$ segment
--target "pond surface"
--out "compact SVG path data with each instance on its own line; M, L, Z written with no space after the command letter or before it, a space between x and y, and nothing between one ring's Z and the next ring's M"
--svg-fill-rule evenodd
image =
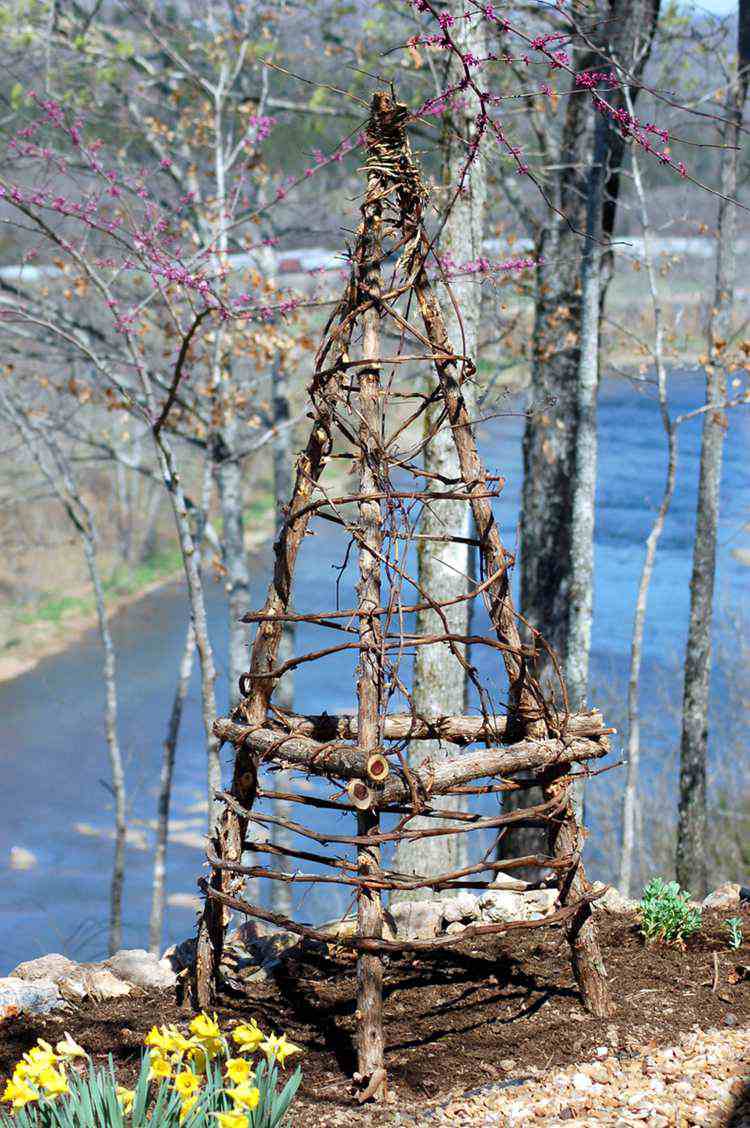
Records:
M0 794L0 856L6 864L0 896L0 974L22 960L53 950L86 960L104 955L112 843L107 837L111 818L97 637L92 631L64 653L45 660L34 670L0 687L0 752L4 785ZM600 451L591 699L620 724L633 610L645 539L662 491L665 468L659 418L654 398L624 381L607 381L602 388L599 419ZM146 945L151 873L149 820L154 817L157 770L186 624L186 606L181 584L174 583L125 610L113 623L119 661L120 735L126 759L132 823L137 840L129 850L125 893L124 946ZM651 590L644 664L644 771L646 779L673 755L678 737L682 658L686 634L700 425L695 421L682 428L678 487L661 543ZM168 885L177 902L169 907L165 942L182 939L192 931L195 911L185 903L203 866L197 839L203 828L204 763L197 680L194 676L178 752L173 812L178 840L169 848ZM750 572L732 553L747 544L750 412L735 410L726 442L717 595L718 609L736 609L747 597ZM521 470L522 400L509 397L505 414L481 425L480 442L490 470L503 473L508 483L496 510L507 546L515 545ZM305 546L298 572L296 603L300 611L334 606L341 549L334 530L325 529ZM297 677L296 708L312 712L352 709L354 697L351 657L347 655L305 668ZM222 588L209 585L208 604L217 656L219 701L226 695L226 628ZM702 380L689 374L673 378L671 396L675 413L701 403ZM333 902L329 893L309 893L296 901L301 919L331 917L345 902ZM260 605L268 581L269 552L253 557L253 605ZM30 871L13 871L7 863L12 845L32 850L38 862ZM714 682L721 695L731 674L719 656ZM351 606L351 577L343 577L340 605ZM606 859L593 857L595 875L606 876ZM314 635L302 632L297 649L306 650Z

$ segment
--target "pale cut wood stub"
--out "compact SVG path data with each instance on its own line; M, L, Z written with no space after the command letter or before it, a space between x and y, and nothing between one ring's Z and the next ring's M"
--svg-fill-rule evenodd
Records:
M461 383L474 371L470 359L453 351L428 263L431 246L422 221L427 195L406 138L407 111L387 94L377 94L367 131L367 186L347 290L324 332L310 389L312 428L298 461L292 496L275 548L274 573L263 610L244 617L257 624L249 672L240 679L242 701L231 717L216 720L213 733L237 751L231 790L218 795L224 811L208 853L211 877L201 883L207 897L198 940L197 999L205 1007L219 979L224 929L231 910L325 943L326 933L251 903L242 896L245 878L283 882L287 888L339 884L357 899L356 933L342 942L357 951L357 1097L383 1100L387 1087L382 1011L383 955L456 947L469 939L552 924L564 928L582 1001L596 1015L608 1014L607 984L590 907L595 898L580 862L583 834L570 803L570 786L610 751L603 717L594 710L573 715L544 699L532 674L534 651L522 645L508 577L514 559L505 549L491 509L497 480L489 478L478 452ZM559 881L559 905L547 920L471 926L464 934L425 940L383 936L382 894L487 888L501 870L529 866ZM409 542L420 536L414 513L437 497L461 502L473 512L482 576L467 598L482 598L489 613L493 636L455 634L445 608L409 571ZM487 646L507 674L508 715L497 711L498 686L485 690L469 667L482 706L477 715L421 716L401 676L401 652L442 645L467 669L461 647ZM298 550L321 516L344 529L358 564L357 607L308 615L291 613L292 582ZM499 862L489 856L442 873L403 872L384 866L381 851L385 844L471 841L471 832L502 834L511 825L546 829L550 852ZM274 688L284 669L344 652L356 655L356 714L296 716L272 702ZM460 480L434 480L418 468L419 442L410 454L402 406L414 424L430 413L453 436ZM529 779L544 786L544 800L490 818L470 809L449 810L458 795L468 808L474 795L529 788ZM278 662L283 624L295 621L333 632L336 645ZM431 363L433 384L429 398L398 382L406 355ZM322 476L330 456L347 457L353 470L350 494L327 494ZM428 636L408 634L405 615L426 607L437 626ZM333 784L330 799L291 789L299 774ZM286 772L283 793L257 781L265 765ZM329 812L331 820L315 831L301 820L310 807ZM271 814L253 808L259 791L262 798L283 798L284 805ZM246 840L248 825L269 835L282 828L284 839ZM391 470L414 477L414 489L393 488ZM447 745L439 761L419 754L435 740ZM389 320L389 355L381 354L381 323ZM356 833L340 825L346 816L356 821ZM243 865L243 849L261 857ZM381 815L398 816L381 827ZM292 803L303 816L290 817Z

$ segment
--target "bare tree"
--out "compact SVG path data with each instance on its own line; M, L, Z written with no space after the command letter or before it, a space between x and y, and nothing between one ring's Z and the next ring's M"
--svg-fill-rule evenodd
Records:
M520 531L520 599L522 616L559 655L563 671L571 677L572 706L577 708L586 692L589 662L595 471L599 325L592 320L594 300L603 309L610 274L608 261L589 236L581 247L581 235L592 221L604 242L610 240L616 220L625 139L617 130L600 127L598 159L590 159L597 110L576 94L575 79L571 79L562 127L557 135L538 114L531 120L547 172L549 207L540 221L521 204L519 209L534 239L536 256L531 381L523 444L524 469ZM577 42L576 63L579 73L602 73L601 67L615 68L618 80L612 105L622 106L626 86L635 100L656 30L661 0L638 0L637 4L614 0L596 7L596 25ZM536 829L513 830L500 847L510 853L533 853L544 845ZM539 651L539 675L542 681L555 679L544 647Z
M706 849L706 781L713 603L723 449L727 421L720 408L704 413L701 447L696 524L692 566L690 619L686 652L682 723L676 869L678 881L698 896L704 895L707 884ZM750 0L739 0L737 54L734 72L728 78L722 130L721 189L717 229L715 286L708 328L709 354L706 369L706 405L721 404L727 397L727 376L723 353L733 334L732 320L736 274L735 243L736 212L735 207L742 122L750 72Z
M463 356L477 355L482 297L481 285L470 267L481 256L487 191L484 157L477 149L477 102L461 85L463 66L452 54L447 77L448 89L455 89L450 110L444 116L442 143L443 181L446 215L440 238L440 256L456 301L444 290L440 303L449 338ZM425 507L420 524L422 538L419 542L419 583L439 604L466 595L470 570L468 508L461 502L442 500ZM463 711L467 681L463 667L447 645L419 648L415 655L413 701L416 712L425 715L446 715ZM459 867L458 850L465 848L461 835L429 838L417 843L405 843L399 848L398 867L404 872L441 872ZM445 480L461 479L454 438L447 420L424 450L424 471ZM451 0L447 10L456 16L455 40L460 52L483 60L487 51L484 19L463 20L464 4ZM418 612L416 633L427 636L444 630L446 621L452 634L467 636L469 605L465 600L445 608L443 621L432 609ZM426 756L436 760L447 754L447 746L429 740L413 750L421 762ZM471 381L464 383L464 393L471 414L476 409ZM437 408L425 415L426 434L435 429ZM435 895L429 889L405 895L429 900ZM423 821L416 817L415 828Z
M666 441L667 466L664 490L647 541L638 589L631 641L627 704L628 714L627 775L623 796L622 839L619 872L619 887L624 896L630 896L633 882L633 858L638 807L638 785L640 762L640 724L639 687L645 624L650 584L658 546L675 488L677 464L677 427L670 414L667 391L667 374L664 355L664 323L651 242L651 225L638 157L634 151L631 158L633 179L640 212L645 264L654 317L653 359L656 372L659 410ZM632 100L628 106L632 113Z

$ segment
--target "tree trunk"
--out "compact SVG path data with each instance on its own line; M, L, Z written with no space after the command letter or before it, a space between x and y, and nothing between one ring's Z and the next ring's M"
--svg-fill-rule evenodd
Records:
M467 168L477 109L462 91L454 108L445 115L442 139L443 159L444 205L450 207L440 239L440 254L447 270L458 270L450 285L461 314L460 320L448 293L443 291L441 307L450 340L458 352L473 357L477 355L482 289L475 276L464 269L481 255L486 195L486 172L482 155L477 155ZM427 715L454 714L464 711L467 689L465 672L447 645L418 648L414 666L413 702L417 713ZM438 602L454 599L467 591L470 562L468 545L421 540L418 549L418 574L420 585ZM438 873L453 870L465 861L466 844L461 836L405 845L397 851L397 866L403 873ZM422 512L419 532L434 536L469 536L470 509L464 501L436 501ZM455 480L461 477L452 430L446 421L424 451L424 469ZM453 35L462 50L482 59L486 54L485 21L463 19L464 6L452 0L448 7L457 17ZM469 603L465 601L444 609L449 631L467 636ZM450 750L436 740L414 747L409 760L440 759ZM434 611L418 612L416 628L418 634L442 633L445 628ZM405 894L399 899L431 899L436 896L430 889ZM474 411L474 396L469 382L462 387L470 414ZM433 427L442 404L424 418L427 431ZM453 60L448 80L451 85L460 78ZM418 816L412 825L422 825Z
M540 264L536 269L530 394L523 441L524 471L521 508L520 595L521 613L557 653L564 671L575 658L570 638L569 602L581 588L576 577L577 556L573 536L576 452L579 447L579 386L584 310L580 264L580 231L586 228L587 187L583 170L591 164L587 156L593 139L591 102L573 94L567 101L560 144L548 157L557 166L548 188L552 205L548 224L538 231L535 248ZM617 59L631 81L636 84L649 57L661 0L615 1L598 6L596 29L605 57ZM608 130L605 157L607 172L603 187L601 231L605 240L611 238L616 218L624 140L615 130ZM537 831L522 829L508 836L502 845L504 856L538 853L544 845ZM602 54L586 47L576 61L576 70L601 70ZM554 673L542 648L537 674L542 684L554 685ZM599 273L599 307L603 308L610 274ZM573 693L580 693L583 670L573 668ZM590 432L595 398L581 419ZM622 91L606 92L615 106L622 103ZM635 85L631 94L634 100L639 88ZM512 808L514 796L508 796L508 806Z
M608 144L609 124L600 113L595 120L593 153L587 184L586 211L586 239L582 255L580 349L576 389L575 442L573 458L572 507L570 518L570 579L567 606L567 635L563 667L571 710L578 711L583 708L587 696L593 603L595 502L598 454L596 416L599 369L599 352L603 195ZM570 788L577 820L583 822L584 781L578 781Z
M157 817L156 841L154 855L151 910L149 924L149 950L156 955L160 954L163 937L164 918L166 895L166 862L173 773L176 749L185 701L192 672L195 652L195 633L191 620L188 627L170 714L161 765Z
M685 665L680 766L676 870L679 883L697 897L704 896L707 886L706 847L706 780L713 602L723 448L727 422L724 410L716 409L705 413L702 432L696 525L693 553L690 617ZM731 201L736 197L741 126L748 81L750 0L740 0L737 70L728 87L724 112L726 120L722 130L721 187L717 232L717 252L714 297L709 324L709 362L706 368L706 403L722 403L726 400L727 378L722 353L732 334L732 317L736 274L735 247L736 208Z
M209 633L203 586L194 536L191 531L186 499L171 447L163 431L153 434L160 467L172 508L186 577L188 598L200 664L201 678L201 711L206 741L208 824L209 831L213 830L220 813L220 808L215 798L215 792L221 789L221 766L218 741L213 732L213 722L216 716L215 689L216 672ZM147 395L152 391L146 383ZM156 418L151 405L152 416Z
M240 620L250 606L250 578L245 543L243 481L242 467L236 455L237 441L237 419L230 418L215 436L212 443L214 460L217 466L217 476L222 524L222 560L225 570L225 590L227 595L229 644L228 653L229 707L233 708L240 700L239 681L248 664L247 630Z
M641 215L645 263L654 315L654 359L656 370L660 413L666 441L667 465L665 485L660 504L646 543L646 550L637 595L631 643L628 694L627 778L623 798L622 839L618 886L623 895L630 897L633 886L633 859L639 810L638 799L638 784L640 757L639 682L642 660L644 630L650 584L658 545L675 488L677 463L677 427L671 419L667 397L667 377L663 349L664 328L655 267L651 247L651 228L638 157L634 150L632 157L632 173Z

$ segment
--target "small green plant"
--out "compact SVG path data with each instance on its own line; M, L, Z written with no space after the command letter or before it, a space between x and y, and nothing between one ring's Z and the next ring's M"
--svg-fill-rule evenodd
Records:
M642 920L641 927L643 935L648 943L654 942L683 944L686 939L700 929L702 921L700 909L689 904L690 895L679 887L676 881L665 883L661 878L654 878L645 887L640 907Z
M0 1128L167 1128L280 1128L301 1081L299 1067L280 1090L278 1066L284 1067L287 1057L301 1051L283 1036L265 1035L253 1020L236 1026L228 1035L221 1031L215 1018L201 1013L192 1020L187 1036L175 1026L154 1027L145 1040L146 1051L134 1089L119 1085L111 1056L106 1069L96 1069L85 1051L68 1035L55 1048L41 1039L17 1064L1 1098L12 1106L12 1114L0 1112Z
M742 946L743 940L742 920L738 917L729 918L726 922L729 934L728 941L730 949L737 950Z

